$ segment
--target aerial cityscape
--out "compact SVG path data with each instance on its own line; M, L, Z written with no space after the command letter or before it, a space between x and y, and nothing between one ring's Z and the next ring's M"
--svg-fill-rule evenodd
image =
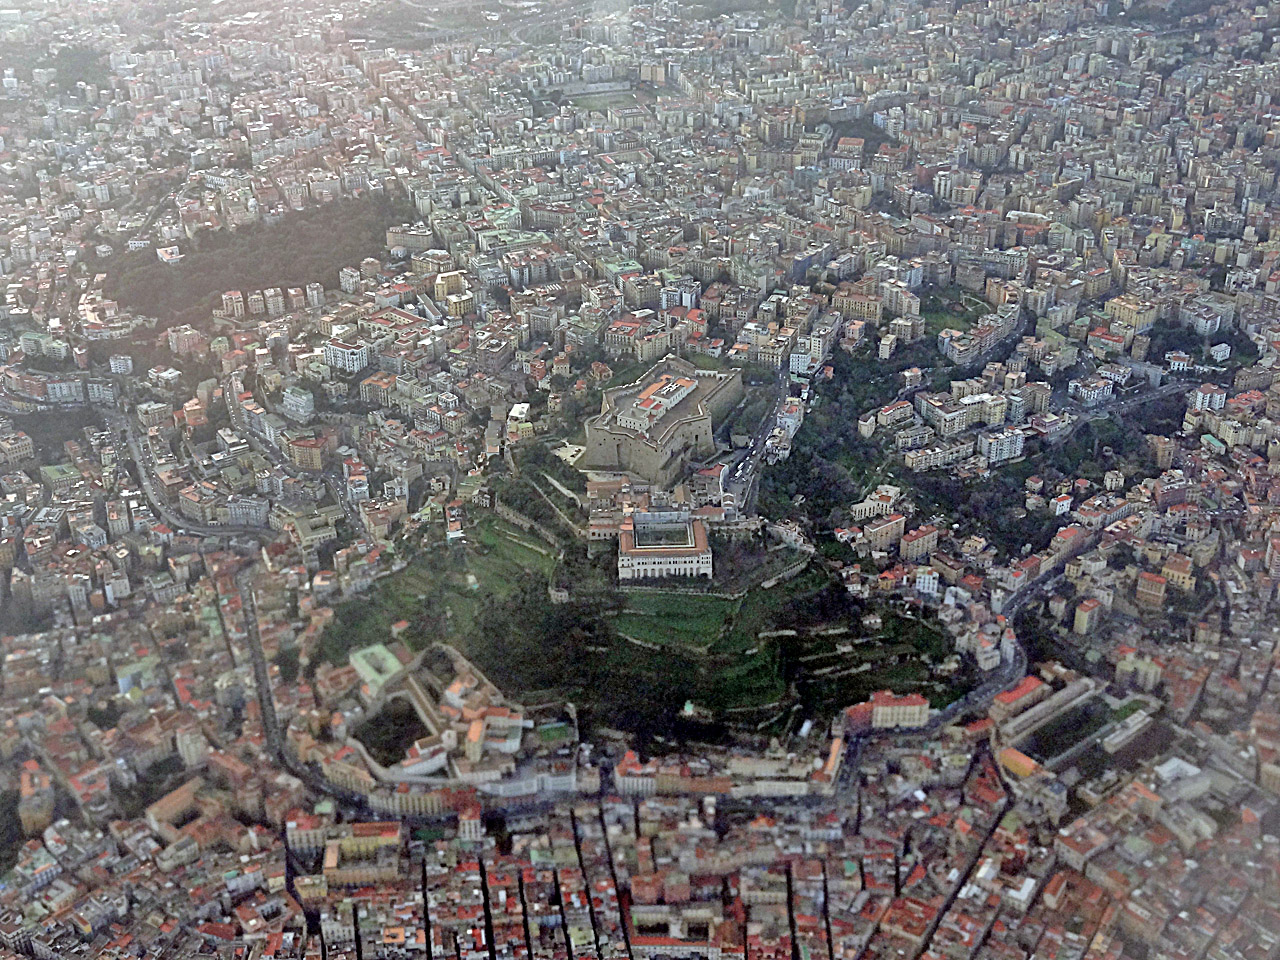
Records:
M1188 0L240 0L19 0L0 17L0 721L0 960L1280 960L1280 1Z

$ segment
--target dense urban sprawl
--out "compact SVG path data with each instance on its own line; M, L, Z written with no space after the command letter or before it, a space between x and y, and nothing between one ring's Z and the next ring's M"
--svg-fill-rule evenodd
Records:
M630 960L1273 960L1280 955L1280 627L1280 3L1168 1L662 0L632 7L575 0L321 0L284 4L108 1L0 9L0 629L0 957Z

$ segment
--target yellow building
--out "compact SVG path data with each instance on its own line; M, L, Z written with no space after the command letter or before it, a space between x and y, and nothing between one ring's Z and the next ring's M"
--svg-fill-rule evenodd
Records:
M1173 554L1166 560L1161 570L1161 575L1173 586L1177 589L1186 592L1194 592L1196 585L1196 581L1191 560L1187 556L1179 554Z
M905 528L905 515L896 513L867 524L864 528L864 541L873 550L884 550L902 538Z
M474 304L474 295L469 291L451 294L445 298L446 307L449 317L461 317L472 311Z
M927 557L933 552L937 545L939 537L939 531L934 525L930 524L915 529L903 535L899 544L899 551L902 559L912 561Z
M352 823L350 835L329 840L325 845L323 864L323 876L328 886L360 886L397 880L401 872L402 825L398 822Z
M1091 597L1085 599L1076 607L1072 631L1078 635L1088 635L1094 630L1101 616L1101 602L1096 598Z
M1107 316L1130 326L1135 333L1144 333L1152 327L1158 315L1158 309L1156 305L1130 294L1123 294L1106 302L1104 309Z
M1164 576L1144 571L1138 575L1135 591L1135 600L1139 606L1149 609L1158 609L1164 606L1168 582Z
M315 471L323 470L324 448L324 441L318 438L298 438L289 443L286 451L291 462L303 469Z

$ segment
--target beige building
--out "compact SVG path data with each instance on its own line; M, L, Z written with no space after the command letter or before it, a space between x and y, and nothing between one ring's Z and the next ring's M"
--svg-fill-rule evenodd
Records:
M704 372L684 360L668 355L634 383L604 392L601 413L586 423L586 451L581 462L585 467L628 472L663 487L670 487L682 477L691 464L714 453L714 431L744 395L740 372Z
M1101 618L1102 610L1101 602L1097 598L1089 597L1084 600L1076 607L1074 615L1073 632L1079 635L1087 635L1091 633Z
M679 576L712 578L713 573L712 551L703 522L697 518L687 522L673 522L634 524L629 519L623 523L619 536L618 576L620 581Z
M939 537L939 531L934 525L930 524L915 529L903 535L900 540L899 547L899 552L902 559L912 561L927 557L936 549Z
M838 726L842 720L846 733L853 734L869 728L874 729L918 728L927 725L929 718L929 702L922 694L914 693L898 696L890 690L874 691L869 700L846 709L842 717L836 721Z
M873 550L885 550L899 541L905 531L905 515L897 513L873 521L864 526L864 542Z
M1177 589L1186 592L1194 592L1196 585L1196 579L1194 575L1192 562L1189 557L1181 554L1174 554L1166 559L1161 570L1161 575L1173 586Z
M989 717L998 724L1011 717L1021 713L1050 696L1052 688L1037 677L1028 675L1017 685L996 695L988 711Z
M398 822L353 823L349 835L326 841L323 858L323 875L329 887L356 886L387 882L397 879L401 871L400 858L403 826Z
M39 766L35 761L26 761L20 774L18 814L23 832L28 836L38 834L51 824L54 811L55 796L51 779Z
M1138 605L1147 609L1158 609L1164 606L1167 589L1167 581L1165 577L1144 570L1138 576L1135 591L1135 599Z
M1131 328L1137 333L1144 333L1152 327L1160 311L1155 304L1130 294L1123 294L1106 302L1104 309L1106 315Z

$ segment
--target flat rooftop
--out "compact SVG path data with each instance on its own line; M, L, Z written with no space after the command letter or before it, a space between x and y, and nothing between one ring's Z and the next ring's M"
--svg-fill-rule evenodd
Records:
M701 555L709 549L706 529L701 520L694 519L686 523L657 525L665 531L657 536L653 536L655 525L642 525L637 529L632 529L630 524L624 525L619 534L619 550L625 554L644 554L668 556L690 556ZM671 531L677 542L666 539L665 528L676 528Z
M658 547L694 547L695 537L691 523L665 523L663 524L647 524L636 527L634 531L635 546L639 549Z

